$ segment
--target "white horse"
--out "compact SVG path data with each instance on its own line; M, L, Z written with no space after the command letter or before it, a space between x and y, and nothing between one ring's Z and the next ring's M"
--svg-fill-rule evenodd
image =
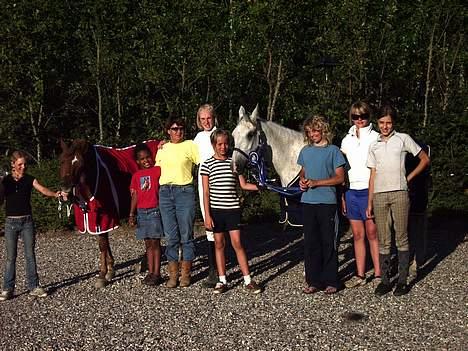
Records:
M263 120L258 117L258 104L250 116L241 105L239 111L239 118L238 123L232 133L235 144L235 148L232 156L233 166L233 171L237 173L241 173L245 167L248 161L247 156L252 151L256 150L261 140L266 143L267 147L265 158L267 162L271 162L276 172L280 178L281 184L284 188L294 183L298 176L300 171L300 167L297 163L297 158L300 151L306 144L302 133L292 130L270 121Z

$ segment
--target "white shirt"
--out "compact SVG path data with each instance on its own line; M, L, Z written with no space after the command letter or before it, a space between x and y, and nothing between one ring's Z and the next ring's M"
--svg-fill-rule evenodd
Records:
M379 134L373 130L372 124L370 124L366 127L359 129L359 138L357 135L356 130L356 126L354 125L350 128L347 135L342 139L341 150L347 157L350 168L348 172L348 176L350 184L350 189L357 190L367 189L369 184L370 170L366 164L370 145L377 140Z
M195 144L198 146L200 155L200 164L202 163L209 158L214 155L214 150L211 144L210 138L211 134L215 129L216 131L216 126L209 131L200 131L196 136L194 139Z
M394 132L390 134L388 138L384 140L380 137L370 146L367 164L368 168L375 168L376 172L374 182L374 193L403 190L408 190L406 177L405 160L406 154L409 152L415 156L421 151L421 147L407 134L403 133Z

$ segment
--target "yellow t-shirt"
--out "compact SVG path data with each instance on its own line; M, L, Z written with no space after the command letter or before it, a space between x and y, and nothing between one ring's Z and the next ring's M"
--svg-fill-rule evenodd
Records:
M156 153L156 165L161 167L161 176L159 181L161 185L171 184L176 185L184 185L191 184L193 180L192 169L194 164L198 165L200 159L198 147L192 140L186 140L179 143L168 143L164 144L163 148Z

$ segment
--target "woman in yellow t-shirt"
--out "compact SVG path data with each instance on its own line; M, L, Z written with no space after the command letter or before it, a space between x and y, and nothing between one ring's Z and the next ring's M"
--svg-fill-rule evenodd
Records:
M195 214L195 192L193 186L193 166L199 164L199 151L197 145L191 140L184 140L185 128L185 121L180 118L172 117L167 120L165 128L170 138L170 142L166 143L163 148L158 151L156 157L156 165L161 167L160 188L159 192L160 210L167 244L166 255L168 262L169 280L165 285L170 288L175 288L178 282L179 268L179 247L182 247L182 255L180 287L188 287L190 283L190 274L192 262L195 257L195 247L193 239L193 226Z

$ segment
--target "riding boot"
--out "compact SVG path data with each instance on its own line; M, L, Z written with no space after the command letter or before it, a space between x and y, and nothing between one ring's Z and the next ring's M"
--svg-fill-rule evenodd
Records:
M180 287L187 287L190 285L191 273L192 261L182 261L181 268Z
M381 271L381 280L380 284L376 287L374 294L378 296L382 296L388 293L392 290L392 287L390 283L390 275L391 255L389 254L379 254L380 267Z
M398 262L399 262L398 267L398 271L399 275L398 278L398 284L401 284L406 285L409 272L409 258L410 256L409 251L398 251Z
M179 271L179 265L178 261L171 261L169 262L168 263L168 269L169 279L166 284L167 289L168 288L174 288L177 286Z
M209 273L207 278L203 281L202 286L204 288L213 288L215 287L217 282L218 282L218 277L216 269L215 254L215 246L213 241L207 241L208 245L208 266L209 264L208 271Z
M410 255L409 251L398 251L398 262L399 260L398 271L399 273L397 285L393 293L394 296L401 296L406 294L410 291L410 287L407 284L407 280L409 272L409 265Z

